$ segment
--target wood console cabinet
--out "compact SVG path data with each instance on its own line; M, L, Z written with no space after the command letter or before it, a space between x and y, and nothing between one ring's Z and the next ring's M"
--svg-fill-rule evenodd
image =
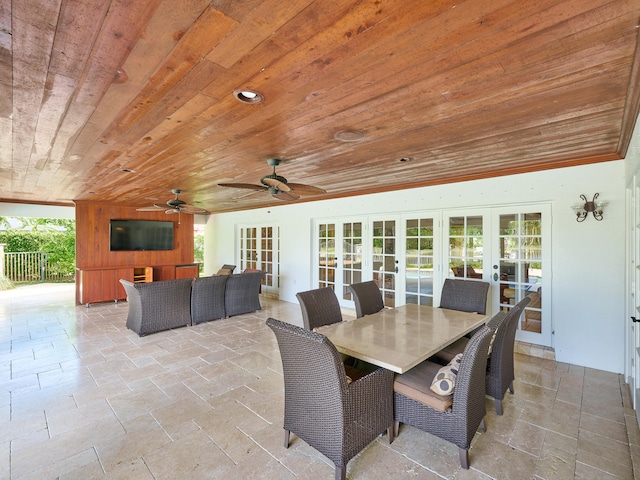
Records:
M76 269L76 304L86 304L126 299L126 294L123 288L119 282L120 278L130 281L134 281L133 268L122 267L107 269Z
M133 272L133 282L136 283L153 282L153 267L134 267Z
M76 303L87 305L101 302L122 300L126 299L126 294L119 280L123 279L133 282L143 282L165 280L170 280L178 278L194 278L199 276L199 263L191 264L136 267L90 268L76 268Z

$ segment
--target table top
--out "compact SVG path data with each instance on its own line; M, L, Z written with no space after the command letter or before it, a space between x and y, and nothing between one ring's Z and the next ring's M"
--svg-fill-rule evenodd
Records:
M321 327L316 330L328 337L340 352L367 362L380 366L398 373L403 373L433 355L441 349L482 325L488 320L489 316L421 305L409 304L393 309L384 309L377 313L359 318Z

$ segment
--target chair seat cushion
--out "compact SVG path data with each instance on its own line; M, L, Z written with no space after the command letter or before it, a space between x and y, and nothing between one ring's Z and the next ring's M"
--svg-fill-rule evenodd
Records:
M455 356L463 352L469 342L469 338L463 337L450 344L438 352L433 356L444 363L448 363L452 361Z
M394 382L394 391L404 396L412 399L436 410L443 411L447 411L452 407L453 395L439 395L430 389L432 381L442 366L439 364L426 360L403 374L396 375Z

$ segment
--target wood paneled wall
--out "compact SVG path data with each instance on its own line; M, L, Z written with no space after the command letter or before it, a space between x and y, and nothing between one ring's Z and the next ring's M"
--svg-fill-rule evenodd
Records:
M76 201L76 267L81 269L124 266L149 266L186 264L194 262L194 225L193 216L188 214L180 214L180 225L177 214L166 215L164 211L154 212L138 212L135 207L82 201ZM110 219L158 220L163 221L173 221L175 225L174 236L174 249L169 251L110 251Z

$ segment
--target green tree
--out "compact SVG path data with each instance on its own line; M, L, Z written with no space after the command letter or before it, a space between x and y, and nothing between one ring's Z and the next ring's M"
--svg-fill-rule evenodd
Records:
M0 215L0 227L5 228L3 229L8 229L12 228L12 226L8 217L1 217Z
M194 261L200 263L200 269L202 273L204 263L204 234L195 232L194 235Z

